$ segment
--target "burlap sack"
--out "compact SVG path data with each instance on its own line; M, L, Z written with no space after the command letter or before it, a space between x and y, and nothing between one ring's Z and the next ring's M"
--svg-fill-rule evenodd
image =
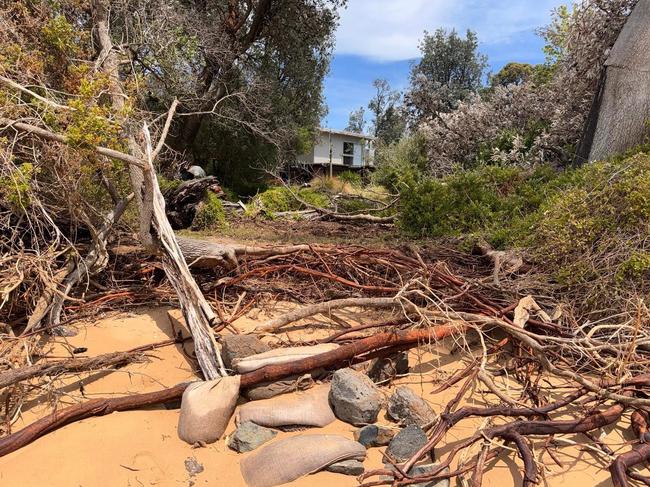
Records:
M205 382L197 382L190 385L185 391L182 398L178 429L178 437L189 444L194 444L198 442L207 443L214 443L222 436L234 412L239 395L240 381L240 376L232 376Z
M341 436L331 435L301 435L274 442L268 445L244 458L240 463L241 472L246 483L250 487L271 487L291 482L303 476L319 471L332 464L343 460L354 459L364 460L366 453L365 447L359 443Z
M276 427L293 425L323 427L331 423L336 419L330 406L328 397L330 388L329 384L316 387L308 391L285 395L266 400L250 402L241 406L238 412L238 423L251 421L261 426Z

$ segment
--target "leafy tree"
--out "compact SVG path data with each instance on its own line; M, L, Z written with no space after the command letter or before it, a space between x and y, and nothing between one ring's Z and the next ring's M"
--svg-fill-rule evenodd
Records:
M366 124L365 115L365 107L359 107L358 109L351 112L349 116L348 124L344 130L357 133L364 133Z
M372 83L376 90L375 96L369 102L368 107L372 115L373 133L381 142L388 144L392 143L400 139L404 132L406 126L406 122L401 103L402 96L400 92L392 89L388 81L384 79L377 79Z
M517 85L521 85L527 81L530 80L534 73L535 67L526 63L510 62L503 67L496 75L490 76L489 80L491 87L500 86L507 86L512 84Z
M454 30L437 29L432 35L426 31L420 45L422 59L411 69L411 84L407 97L407 104L415 121L431 118L442 112L448 112L457 106L458 102L467 99L470 94L475 93L481 88L488 58L478 52L478 39L476 33L468 30L464 39Z

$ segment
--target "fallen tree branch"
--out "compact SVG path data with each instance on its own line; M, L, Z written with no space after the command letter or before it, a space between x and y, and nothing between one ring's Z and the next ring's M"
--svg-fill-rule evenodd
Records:
M68 144L68 140L64 136L33 125L18 121L0 117L0 125L5 125L5 129L11 127L21 131L33 134L42 139ZM140 168L144 168L144 163L141 159L125 153L101 146L96 146L92 148L99 154L110 158L115 159Z
M128 352L118 352L105 354L94 357L82 358L74 358L52 362L47 362L10 370L0 374L0 389L7 387L20 382L43 376L55 376L67 373L72 373L85 372L110 367L120 367L142 359L142 353L126 351Z
M400 306L399 298L393 297L386 298L351 298L335 300L315 304L300 308L270 320L256 327L256 331L261 332L271 332L276 331L289 324L309 317L318 314L328 314L333 310L352 307L385 308L392 308Z

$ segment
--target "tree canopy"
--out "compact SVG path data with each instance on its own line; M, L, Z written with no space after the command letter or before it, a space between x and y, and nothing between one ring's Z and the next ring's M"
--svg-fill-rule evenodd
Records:
M421 60L412 67L410 78L411 85L407 97L407 103L415 119L420 120L434 116L438 113L451 111L457 104L482 87L484 74L487 66L487 57L478 51L478 38L475 32L468 30L464 38L454 30L437 29L433 34L426 32L420 44Z

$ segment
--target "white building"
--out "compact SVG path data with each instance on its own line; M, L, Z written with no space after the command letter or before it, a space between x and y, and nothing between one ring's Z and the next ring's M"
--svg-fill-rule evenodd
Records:
M374 144L375 138L368 135L330 129L320 128L314 147L310 153L299 156L297 162L302 165L312 167L315 173L324 169L329 171L330 175L345 170L358 170L374 167Z

